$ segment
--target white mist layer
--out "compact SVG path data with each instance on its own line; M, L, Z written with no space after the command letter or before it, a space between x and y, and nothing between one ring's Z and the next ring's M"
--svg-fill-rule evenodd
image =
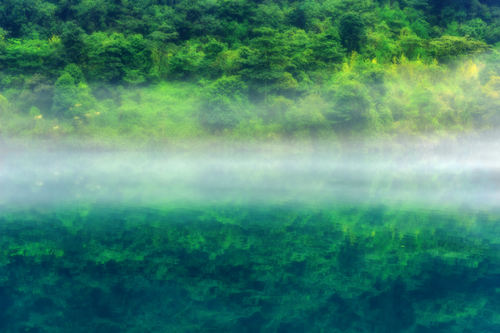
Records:
M0 147L0 208L88 203L138 205L179 203L194 204L236 203L259 204L316 204L325 205L341 203L358 204L416 205L434 209L449 207L476 209L500 209L500 138L490 136L434 143L410 142L395 144L381 143L343 145L342 149L329 148L326 144L305 150L292 146L261 146L183 151L117 152L94 152L52 148L23 149L5 144Z

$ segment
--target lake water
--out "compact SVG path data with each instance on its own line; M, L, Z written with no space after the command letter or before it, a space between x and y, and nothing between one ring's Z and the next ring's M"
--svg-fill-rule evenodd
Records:
M49 145L37 149L4 144L0 161L0 332L500 332L500 174L497 139L467 141L370 145L352 145L341 148L280 146L137 152L74 150Z

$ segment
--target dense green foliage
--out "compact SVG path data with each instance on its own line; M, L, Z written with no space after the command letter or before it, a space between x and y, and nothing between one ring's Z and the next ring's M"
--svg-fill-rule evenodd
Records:
M437 131L444 129L464 129L492 123L494 106L498 106L498 51L494 51L500 40L500 8L494 1L478 0L446 1L421 0L379 1L343 0L271 1L214 0L197 1L181 0L106 1L4 0L0 5L0 91L3 105L0 113L2 135L54 136L52 128L63 128L60 132L97 135L95 128L111 126L123 136L132 137L139 132L149 137L178 137L164 130L173 122L184 128L176 131L192 137L224 132L239 137L243 135L271 137L291 136L311 137L352 133L381 133ZM454 77L465 56L485 52L491 53L479 63L480 77L465 83L477 89L483 88L480 94L463 95L470 90L454 83L449 92L435 91L435 80L446 83L445 77ZM159 103L165 93L176 99L175 104L150 106L143 104L142 95L155 95ZM444 100L443 93L452 98L470 100L466 105ZM393 91L403 80L406 88L417 85L415 91ZM106 124L94 125L95 114L106 115ZM394 75L410 66L410 75L394 80ZM29 120L41 116L51 124L35 124ZM164 111L167 107L180 116L173 117ZM123 130L122 126L135 127L132 133ZM146 125L152 117L154 130ZM421 75L426 77L425 84L419 81ZM490 107L479 107L484 101Z
M498 216L481 213L391 209L387 207L292 208L285 206L215 206L203 208L149 210L141 208L107 208L89 205L73 209L41 209L0 214L0 329L4 332L189 332L199 331L252 332L496 332L500 326L498 314L499 226Z
M85 83L76 67L68 66L65 73L55 83L53 102L50 109L32 106L32 91L21 91L19 99L13 97L17 92L7 92L0 105L0 131L4 136L58 138L72 136L77 139L83 135L98 140L121 140L125 137L142 142L156 142L179 139L192 139L221 133L234 139L321 139L349 135L402 135L424 133L460 132L471 129L492 128L500 124L500 76L494 74L497 69L483 59L465 61L450 70L436 64L427 64L402 58L398 64L386 65L352 56L343 63L342 69L332 74L330 79L295 98L271 94L263 102L252 102L248 96L249 86L236 76L227 76L201 84L186 82L166 82L149 86L125 87L98 86L99 99L93 95L89 84ZM15 111L15 105L24 107L26 111ZM43 92L38 97L45 102L47 97Z

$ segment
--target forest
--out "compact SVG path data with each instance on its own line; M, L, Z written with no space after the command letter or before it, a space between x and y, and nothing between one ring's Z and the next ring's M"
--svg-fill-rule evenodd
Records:
M430 133L440 135L499 126L500 90L500 6L494 0L379 0L309 0L305 1L183 0L3 0L0 4L0 136L4 138L90 138L99 141L128 139L145 142L220 136L235 139L317 139L373 135L389 137Z
M500 323L500 130L500 0L0 0L0 333L140 333L190 332L280 333L499 333Z

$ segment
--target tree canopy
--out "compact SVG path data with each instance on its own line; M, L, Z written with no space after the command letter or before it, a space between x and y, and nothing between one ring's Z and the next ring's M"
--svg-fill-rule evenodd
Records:
M219 131L220 127L237 128L243 114L242 106L252 102L258 122L283 121L298 116L297 110L292 112L287 106L290 100L300 106L303 99L322 97L329 105L318 117L335 128L370 123L381 109L377 97L361 86L369 85L385 89L383 82L394 67L411 61L418 70L431 69L437 63L444 70L454 70L471 56L498 49L500 38L500 7L495 1L481 0L442 1L426 0L308 0L302 1L274 0L148 0L126 1L84 0L5 0L0 3L0 91L14 109L26 114L33 106L58 118L73 118L72 105L79 104L76 89L91 99L111 99L115 108L121 106L120 90L112 91L117 87L133 89L148 87L165 82L181 85L187 83L203 87L203 92L199 94L198 113L209 112L195 116L207 129ZM498 56L490 56L495 59L482 71L481 84L485 84L500 74L496 63ZM236 92L220 94L215 87L227 85L244 87ZM358 76L344 72L355 57ZM81 77L72 84L67 68L75 68ZM335 86L336 92L324 93ZM335 85L330 82L342 77Z

